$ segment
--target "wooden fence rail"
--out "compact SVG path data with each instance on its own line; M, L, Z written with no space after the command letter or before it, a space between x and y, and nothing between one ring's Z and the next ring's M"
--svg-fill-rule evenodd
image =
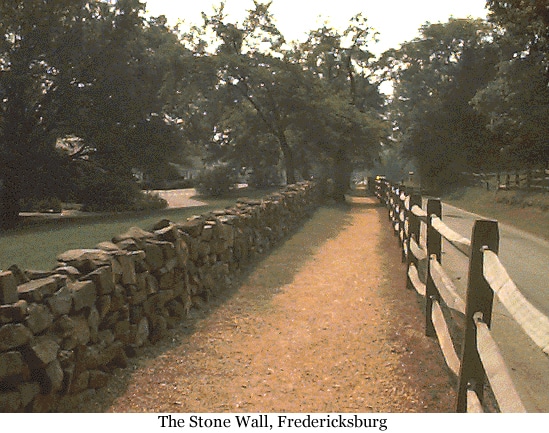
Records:
M375 186L375 195L387 207L389 218L402 249L402 260L407 263L407 287L415 290L425 298L425 335L437 338L448 367L456 377L458 385L456 412L480 412L487 408L484 396L485 387L489 385L500 412L527 412L514 386L502 356L490 330L494 295L496 296L526 333L545 353L549 355L549 319L526 300L508 275L498 257L499 243L499 232L497 220L476 220L470 239L465 238L448 227L443 221L441 203L439 199L430 198L425 201L419 194L407 193L404 187L392 185L384 180L377 180ZM462 298L442 265L442 242L443 238L468 258L469 264L467 279L466 300Z
M538 169L536 170L524 170L506 171L494 173L473 173L467 175L471 175L484 185L485 185L487 189L520 189L544 191L549 190L549 169Z

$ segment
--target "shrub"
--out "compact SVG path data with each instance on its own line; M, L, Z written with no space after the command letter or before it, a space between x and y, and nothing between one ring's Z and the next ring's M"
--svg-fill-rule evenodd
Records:
M160 197L157 193L153 193L141 192L132 210L140 211L141 210L158 210L166 208L168 204L166 200Z
M115 177L107 173L100 173L100 174L88 177L84 180L82 189L80 192L80 200L83 205L82 210L91 212L106 211L121 211L128 210L137 198L139 190L135 184L125 179Z
M549 208L549 194L542 192L515 191L497 190L495 196L495 201L498 203L518 207L532 207L540 209L546 212Z
M260 189L282 184L282 180L278 172L278 168L275 166L271 166L267 167L254 168L252 172L249 177L249 184L255 188Z
M81 182L78 200L82 203L82 210L90 212L111 212L134 211L161 209L167 207L167 202L156 194L151 194L142 192L139 187L133 180L107 173L88 174Z
M201 175L198 181L197 190L200 194L208 196L218 197L226 194L234 188L234 186L238 179L238 175L237 170L229 166L215 166L217 167L210 168L204 171Z
M62 212L62 204L61 200L56 197L47 197L43 198L34 198L24 199L20 201L20 207L21 211L26 212L56 213Z

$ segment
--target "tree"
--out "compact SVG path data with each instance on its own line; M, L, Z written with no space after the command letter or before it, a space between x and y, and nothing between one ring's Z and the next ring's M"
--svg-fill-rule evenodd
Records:
M53 2L0 2L0 164L2 168L0 175L0 202L1 222L4 227L14 225L19 211L19 200L22 196L38 193L44 194L48 184L49 167L57 167L63 159L54 151L57 137L70 132L61 118L63 109L59 102L59 95L72 87L70 71L74 66L78 48L78 38L83 25L79 13L86 3L62 0Z
M172 91L174 82L179 81L185 73L184 61L186 53L176 36L166 27L166 21L162 17L145 21L141 15L145 5L136 0L119 0L114 6L100 2L94 3L89 24L84 30L79 69L73 78L79 90L77 97L81 107L71 120L75 135L82 139L81 153L86 153L89 162L120 177L130 178L132 169L155 172L163 170L167 160L181 140L177 120L171 114L166 95Z
M393 99L391 105L391 116L396 125L396 135L402 144L403 154L416 162L424 184L434 188L442 187L456 181L460 172L480 168L492 160L496 147L486 127L488 120L486 116L474 111L469 102L477 91L493 79L499 51L491 43L492 28L483 20L461 19L450 19L447 23L427 24L421 28L421 36L402 45L401 49L385 52L380 61L395 83Z
M3 168L0 174L0 205L3 225L10 226L16 222L19 209L19 200L23 198L68 194L69 174L74 161L79 161L87 173L94 173L102 185L105 178L126 180L131 178L131 169L160 169L171 151L180 142L178 120L170 117L164 97L168 92L165 70L177 75L184 74L170 50L183 59L185 53L177 38L165 25L165 19L143 20L142 15L144 4L136 0L120 0L116 2L63 0L33 2L21 0L0 5L0 153L0 162Z
M208 146L213 159L233 160L258 172L268 172L270 167L281 165L288 183L310 176L312 167L320 165L330 166L330 172L341 161L347 162L339 167L350 182L350 159L360 154L361 160L371 159L375 153L369 147L378 148L380 134L378 128L381 122L377 115L372 116L369 105L372 95L380 95L366 84L366 72L361 67L363 51L358 47L362 40L357 31L353 44L338 60L342 72L340 77L328 76L321 71L323 49L309 45L290 47L278 30L269 11L269 5L257 2L242 25L224 22L223 6L213 17L205 17L205 25L219 38L214 56L198 51L216 67L217 79L213 86L215 90L206 99L209 105L204 111L214 115L212 139ZM342 37L337 34L336 39L341 42ZM337 49L344 51L337 43Z
M270 154L279 153L285 166L287 181L293 184L296 180L296 171L293 148L289 142L287 134L293 113L289 111L292 106L295 111L302 111L307 102L303 95L304 85L299 82L303 78L302 70L297 66L285 61L280 49L285 40L277 29L268 10L269 5L255 2L255 9L249 11L249 15L241 27L231 23L224 23L223 3L217 14L209 18L205 18L205 25L213 30L219 41L217 50L213 59L219 82L215 83L216 94L215 98L223 101L225 106L216 113L218 117L212 146L218 149L228 150L225 156L239 155L241 159L258 154L255 148L256 143L270 144L276 148ZM249 128L261 137L250 141ZM255 159L245 158L244 163L254 163Z
M491 130L500 141L502 164L507 164L515 168L549 163L549 128L547 122L549 111L549 13L546 0L532 0L496 1L488 1L490 12L489 19L498 26L499 31L495 42L501 47L501 55L496 78L480 91L472 101L478 111L489 117Z
M296 48L296 56L314 75L319 82L315 87L320 90L314 113L317 128L307 131L303 138L316 150L312 153L321 156L331 167L331 174L335 182L335 197L339 200L344 200L344 194L348 188L353 169L371 167L374 161L378 159L382 142L386 141L388 130L383 114L385 102L373 77L375 73L374 56L368 49L368 42L375 41L376 33L367 25L367 19L360 14L351 18L349 27L341 34L325 25L316 30L310 32L308 40Z
M320 79L327 82L332 91L347 96L350 103L361 111L374 110L381 112L384 102L377 87L371 80L375 72L374 56L368 49L370 42L377 42L377 33L368 25L367 20L361 13L351 18L348 28L341 34L326 25L310 32L307 40L298 46L297 53L300 57L300 61Z

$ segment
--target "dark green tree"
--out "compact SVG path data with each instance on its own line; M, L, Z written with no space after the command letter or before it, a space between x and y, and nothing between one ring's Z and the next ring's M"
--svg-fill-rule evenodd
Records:
M314 167L323 166L334 176L334 169L340 161L346 161L335 170L349 180L353 158L360 156L362 161L371 159L379 145L381 120L377 114L372 116L368 97L377 96L376 103L381 106L379 94L366 85L366 72L362 65L364 53L358 46L362 41L357 31L352 44L338 60L342 71L339 77L328 78L319 68L314 69L311 65L324 63L324 49L309 46L291 47L277 29L268 10L269 4L255 3L255 7L241 25L224 22L223 7L213 17L205 17L205 24L219 37L215 55L202 54L216 66L217 80L214 85L215 91L204 100L210 104L204 111L213 114L213 131L209 146L213 158L237 161L236 166L250 167L256 172L268 173L270 168L281 166L288 184L310 176ZM331 47L344 51L339 42ZM344 38L337 36L338 42ZM318 62L312 60L316 55Z
M497 74L494 80L478 93L473 101L474 106L482 113L489 117L491 130L498 139L501 147L501 166L509 168L530 167L549 163L549 128L547 120L549 112L549 9L545 0L515 0L511 1L488 1L490 12L489 19L499 27L494 42L501 46L501 56Z
M381 112L384 104L384 98L380 95L379 90L372 80L375 70L374 54L369 50L370 44L377 42L377 34L368 24L367 20L361 13L351 18L348 28L341 33L326 25L310 32L307 41L299 45L296 52L302 62L320 79L328 83L331 90L336 93L346 95L350 103L362 111L375 110Z
M0 205L2 226L11 226L16 222L21 198L74 195L79 184L88 184L87 196L101 197L101 190L94 190L94 176L102 187L106 180L131 185L131 169L162 171L171 150L181 141L178 119L173 117L166 96L171 90L166 88L187 72L183 66L186 51L162 18L145 20L142 15L144 4L136 0L120 0L116 2L63 0L34 2L21 0L0 3L0 167ZM133 193L129 190L126 200L134 200ZM79 161L79 167L75 172L74 161ZM84 176L87 180L71 178Z
M241 163L247 166L264 165L268 161L258 161L253 157L259 155L258 146L271 146L275 149L267 153L282 159L288 183L296 182L296 166L293 146L288 140L288 132L295 112L303 111L307 102L303 95L305 83L301 83L303 76L301 68L284 60L281 50L284 39L275 26L267 4L255 2L255 9L249 11L249 15L241 26L224 22L223 5L215 16L206 19L206 25L213 30L218 38L218 46L213 61L216 67L218 81L215 85L216 91L216 99L223 101L224 106L218 111L212 145L218 149L226 149L226 155L234 159L237 154ZM255 131L257 138L250 137L250 130Z
M315 76L318 81L317 88L321 89L314 112L317 128L308 131L304 136L305 141L312 145L312 154L321 156L330 168L331 174L335 182L335 198L342 200L349 185L352 172L355 168L363 169L371 166L378 159L382 142L386 142L389 133L386 122L383 116L385 101L374 78L375 72L374 56L368 49L370 43L376 41L377 34L369 26L366 18L359 14L351 19L348 28L341 34L326 25L310 32L308 40L296 48L296 56Z
M187 54L176 36L167 26L164 18L153 18L146 22L142 16L144 4L136 0L120 0L114 5L96 2L91 13L92 17L83 34L78 73L73 75L79 90L77 97L81 107L72 120L75 135L82 139L80 152L86 152L88 162L116 177L130 179L133 168L148 173L162 172L165 168L167 160L181 140L178 119L172 115L173 110L167 97L174 89L174 83L179 82L186 72L185 58Z
M447 23L427 24L421 28L421 36L402 45L401 49L385 52L380 61L394 81L394 95L390 106L391 116L395 123L395 136L401 143L404 155L415 162L425 185L434 188L443 187L456 181L460 172L484 167L492 161L497 153L497 146L487 128L488 118L474 110L469 103L477 91L493 79L499 51L491 42L492 36L492 27L483 20L461 19L450 19Z
M58 183L64 160L55 150L57 138L71 132L61 113L65 110L60 100L65 92L72 93L73 87L71 71L77 63L80 37L84 24L81 18L81 12L87 2L62 0L39 2L17 1L0 3L0 165L0 215L2 227L11 226L16 222L19 210L19 200L25 196L46 195L52 183Z

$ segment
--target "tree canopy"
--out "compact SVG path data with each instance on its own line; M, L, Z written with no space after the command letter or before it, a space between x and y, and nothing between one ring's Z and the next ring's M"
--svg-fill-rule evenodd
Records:
M549 79L548 48L549 10L545 1L516 0L512 1L489 1L489 20L451 19L446 23L427 24L422 27L420 37L405 43L398 49L385 52L379 65L395 83L395 90L390 107L390 115L395 124L396 136L402 147L402 154L415 162L427 185L446 185L457 180L460 172L478 170L499 170L513 168L531 167L549 162L549 145L547 121L549 114Z
M490 129L499 139L501 144L502 166L510 168L530 167L541 163L547 165L549 161L549 128L547 120L549 116L549 9L546 1L514 0L516 1L488 1L491 12L489 18L497 27L498 31L493 40L502 48L495 79L477 94L472 102L478 111L490 117Z
M498 52L490 42L491 26L482 20L460 19L450 19L447 23L427 24L421 28L421 36L409 42L404 43L400 49L387 51L379 62L394 81L394 93L391 105L391 118L395 121L396 135L401 142L403 155L415 161L423 180L428 184L434 185L452 182L460 172L482 168L491 161L494 150L489 133L486 128L487 118L473 109L469 102L479 90L494 78Z
M216 48L210 52L203 50L208 41L186 37L193 42L195 52L215 72L217 80L209 80L209 89L205 94L203 112L209 114L213 132L207 146L211 160L230 162L239 167L247 167L257 174L273 175L273 170L283 174L287 182L292 183L301 178L309 178L315 171L334 172L344 172L341 182L348 183L354 163L372 164L385 133L381 115L382 99L376 86L370 82L367 73L368 62L373 56L365 49L369 30L365 19L357 17L348 31L341 36L332 29L323 28L312 32L306 43L290 45L279 31L269 10L269 4L255 2L255 6L241 25L224 21L223 6L211 17L204 16L203 35L216 35L216 40L209 43ZM343 39L347 36L352 41L350 47L344 47Z
M490 20L457 19L421 26L420 36L375 58L370 49L379 36L361 13L350 18L347 30L338 31L326 24L311 30L305 42L287 41L279 29L267 3L256 1L242 22L230 22L225 15L223 2L211 16L203 14L203 24L185 31L168 25L165 17L145 17L145 3L135 0L46 0L36 2L17 0L0 3L0 208L2 226L14 224L23 200L45 197L94 202L97 206L136 201L137 193L132 173L139 172L158 178L168 175L168 162L183 162L187 156L199 155L209 167L221 167L228 172L246 172L257 185L325 176L336 180L336 197L342 198L353 169L371 167L386 148L400 147L405 158L415 162L423 178L434 185L452 183L462 171L537 164L549 161L548 119L549 112L549 11L544 0L489 1ZM380 81L392 80L394 92L387 96L380 92Z
M121 0L117 2L60 0L37 2L20 1L0 4L0 161L3 169L0 174L2 221L6 226L13 222L18 212L20 200L37 197L80 195L101 196L102 191L94 190L109 177L113 183L130 179L132 169L159 170L179 140L179 129L166 110L167 104L163 97L166 81L164 76L184 73L173 59L185 57L185 52L177 37L159 20L145 20L142 15L144 5L136 0Z

